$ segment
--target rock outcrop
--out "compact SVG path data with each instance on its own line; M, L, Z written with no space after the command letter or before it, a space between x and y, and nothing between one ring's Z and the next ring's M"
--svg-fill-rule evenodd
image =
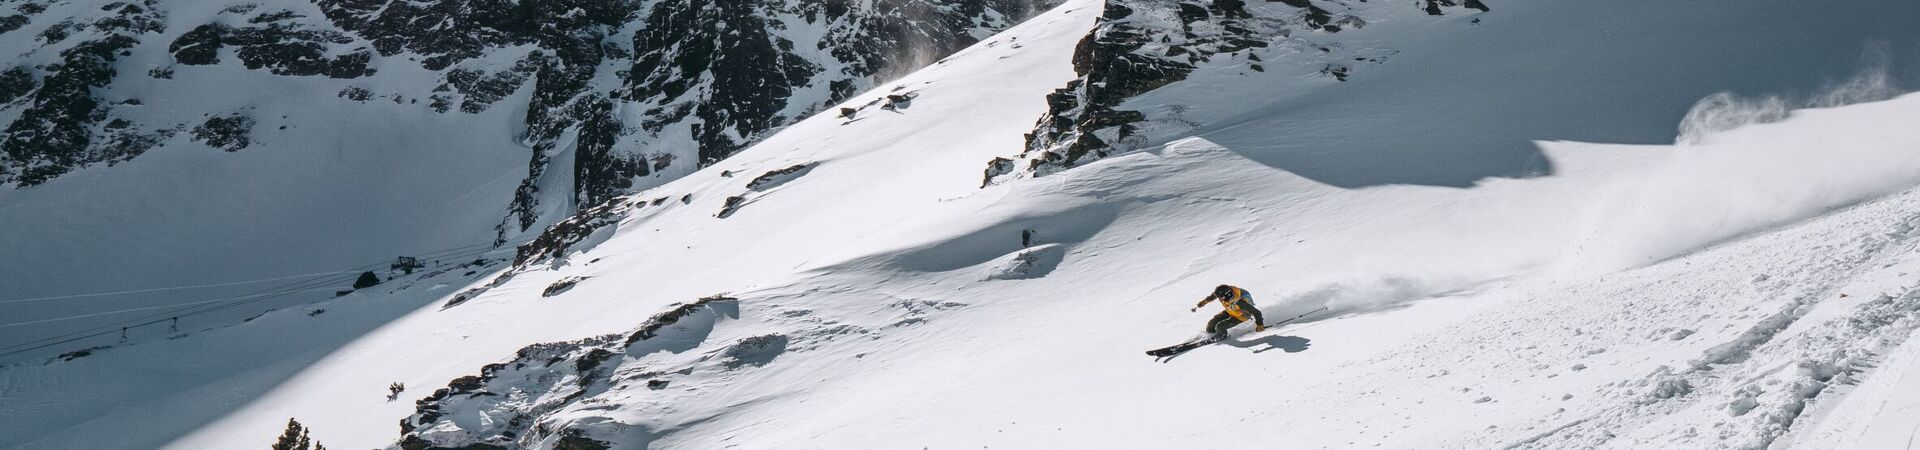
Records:
M1076 47L1072 64L1079 77L1048 96L1049 111L1036 124L1019 156L988 161L982 186L1013 178L1040 176L1081 165L1123 151L1153 144L1140 133L1139 124L1150 119L1142 112L1121 107L1126 101L1184 79L1210 63L1243 60L1251 71L1264 72L1266 64L1307 63L1260 60L1256 50L1278 45L1311 33L1329 34L1367 25L1363 17L1333 12L1345 9L1337 0L1284 0L1254 4L1239 0L1109 0L1096 26ZM1422 2L1423 8L1451 7L1489 10L1481 1L1434 0ZM1350 74L1349 66L1327 63L1319 73L1343 82ZM1336 50L1320 46L1314 53L1329 53Z

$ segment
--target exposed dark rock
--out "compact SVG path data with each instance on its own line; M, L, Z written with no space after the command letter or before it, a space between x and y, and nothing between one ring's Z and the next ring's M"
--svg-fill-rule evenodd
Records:
M588 373L599 367L603 363L615 356L616 353L605 348L593 348L580 357L575 362L575 372Z
M748 365L765 365L786 351L789 341L789 337L779 334L771 334L745 338L726 348L721 355L725 360L724 365L730 369Z
M28 16L15 14L17 15L0 16L0 35L2 35L17 30L30 22Z
M334 78L353 78L373 74L369 66L372 54L365 50L337 50L355 42L351 37L334 30L314 29L291 21L302 16L288 11L258 15L249 21L250 25L236 28L220 24L201 25L175 39L168 49L176 62L189 65L205 65L218 63L220 48L230 46L236 48L236 54L247 68L254 70L266 69L278 75L301 76L325 75Z
M365 88L350 86L341 90L337 95L342 98L357 102L363 103L367 101L371 98L371 92Z
M631 208L631 204L624 200L606 202L587 209L550 227L534 240L517 248L516 256L512 265L515 270L524 270L533 264L561 257L572 246L584 240L589 236L603 227L617 223L623 212Z
M609 99L599 98L579 105L581 121L576 142L575 175L575 191L577 204L598 204L623 193L631 187L633 178L651 174L647 159L640 155L622 154L614 152L615 142L622 130L622 124L613 114L613 104Z
M1190 24L1193 22L1206 20L1209 16L1206 6L1189 3L1180 3L1178 6L1178 15L1183 24Z
M717 213L715 217L724 219L729 217L738 211L741 207L745 205L747 199L743 196L730 196L724 200L721 210Z
M984 171L983 179L981 187L985 187L991 184L995 178L1013 173L1017 169L1014 160L1002 157L997 157L988 162L988 166Z
M143 0L139 2L125 1L114 2L103 6L100 10L114 13L94 21L87 25L99 32L132 34L157 33L165 30L165 15L156 10L155 0Z
M133 123L120 119L115 119L102 130L106 137L92 147L96 161L111 165L131 159L157 146L177 133L175 129L162 129L145 132L131 127Z
M448 87L464 95L461 103L460 110L467 113L481 113L489 106L520 88L537 69L542 57L536 52L516 62L510 69L489 73L476 69L457 68L446 72L444 87Z
M218 63L222 37L226 32L226 27L218 24L206 24L193 29L175 39L168 49L177 63L188 65L209 65Z
M290 11L284 11L261 14L251 18L247 22L257 24L273 22L301 18L306 16Z
M1262 8L1265 18L1247 7L1245 0L1212 0L1208 2L1164 0L1109 0L1094 30L1076 46L1072 61L1079 77L1047 97L1049 110L1026 137L1026 145L1017 159L997 158L989 162L984 174L983 187L1008 177L1039 176L1071 168L1104 157L1113 152L1147 144L1137 125L1148 119L1143 112L1115 109L1124 101L1183 80L1201 64L1218 57L1270 46L1271 42L1291 36L1291 26L1299 25L1329 33L1365 26L1365 20L1351 15L1339 17L1309 0L1275 0L1289 8ZM1344 82L1351 73L1346 66L1329 65L1321 72ZM1263 73L1268 67L1262 64L1248 64L1250 70ZM1456 6L1453 0L1435 0L1446 6ZM1423 5L1436 5L1430 0L1421 0ZM1249 60L1260 61L1249 53Z
M250 132L255 123L252 117L237 114L233 115L210 118L192 130L192 140L203 142L209 146L231 152L247 148L251 143Z
M717 295L702 298L694 302L680 305L665 312L659 313L651 317L643 324L641 328L628 335L624 344L630 346L638 342L656 337L661 328L676 323L681 319L716 302L738 302L737 298L729 297L722 295Z
M429 108L439 113L445 113L452 109L453 103L452 97L444 95L434 95L430 97Z
M718 308L718 304L739 301L731 297L715 296L675 306L646 320L637 330L623 337L617 334L599 336L568 342L533 344L518 351L510 361L482 366L479 375L462 376L417 402L415 414L401 421L400 447L407 449L525 448L536 442L554 438L555 448L580 449L607 449L612 443L594 438L595 434L641 426L613 421L594 422L585 428L576 428L577 424L556 423L552 415L567 409L593 392L605 392L634 375L621 376L618 372L622 363L680 341L654 345L648 341L703 310L707 315L705 320L714 321L723 315L737 314L737 307ZM728 349L724 361L715 362L723 368L764 365L786 349L786 336L772 335L743 340ZM450 415L485 414L489 420L465 429L460 423L448 422ZM663 389L668 382L658 378L659 371L637 374L652 389ZM537 402L519 401L527 395L553 400ZM432 428L432 434L420 432Z
M66 352L59 355L49 362L58 361L70 361L92 355L95 351L110 348L109 346L96 346L83 349Z
M542 297L552 297L563 293L573 288L579 282L584 280L584 277L566 277L551 284L543 290Z
M537 181L544 175L551 157L548 153L552 147L551 143L536 144L530 156L529 167L529 175L517 186L513 199L509 202L507 214L502 223L496 227L496 236L494 245L498 246L506 242L510 234L531 228L539 219L536 214L540 189Z
M599 204L617 196L653 186L726 157L805 116L822 111L875 84L909 72L1030 16L1044 0L879 0L867 3L832 0L697 0L674 2L631 0L313 0L318 12L248 3L221 7L218 17L175 31L177 38L146 40L164 46L172 61L146 70L155 79L172 79L173 63L220 71L222 59L237 58L245 68L286 76L369 77L386 64L416 64L441 76L442 92L382 92L397 104L421 104L435 111L481 113L518 92L526 96L523 144L530 148L527 176L510 201L498 230L498 243L547 221L538 202L564 199L571 210ZM89 148L116 138L101 135L99 124L112 117L194 117L209 111L163 111L172 115L115 115L113 106L77 101L90 95L57 80L59 63L38 71L49 86L24 89L12 101L58 95L72 101L23 113L10 126L39 128L27 134L8 132L5 156L0 156L0 181L30 185L96 161L90 154L140 148L157 130L125 135L112 151ZM44 2L18 2L0 20L0 32L32 33L48 45L164 31L168 21L157 0L109 1L100 10L64 19L40 17ZM571 179L573 192L539 192L541 177ZM341 90L342 98L364 103L372 92ZM894 99L884 107L902 109L911 103ZM573 161L572 167L548 168L553 161ZM28 23L51 26L15 32ZM165 124L182 131L200 124ZM139 123L113 130L143 130ZM106 61L132 50L130 43ZM74 113L55 119L53 109Z
M698 156L701 166L712 164L744 146L745 142L736 142L732 136L753 136L785 123L789 119L778 115L787 102L766 100L791 98L794 89L808 84L813 74L823 70L819 65L791 52L792 42L773 34L773 24L756 3L718 0L697 0L682 2L660 2L649 12L646 26L635 35L633 46L637 51L624 96L635 101L658 105L664 117L651 121L658 124L682 122L689 114L700 119L692 124L694 138L701 145ZM682 98L703 81L712 87L691 93L705 98ZM713 23L730 23L726 28L708 27ZM671 108L677 102L693 108ZM657 133L662 129L651 128L647 131Z
M512 450L512 447L479 443L474 443L453 447L447 447L435 446L417 436L410 435L401 441L399 445L404 450Z
M803 176L814 168L817 164L809 162L767 172L749 181L746 186L750 191L765 191L792 181ZM753 193L749 192L745 194L732 196L725 199L721 210L715 215L719 218L728 218L749 202Z
M576 174L574 203L584 205L639 188L632 181L667 169L679 157L691 157L697 166L707 166L735 153L775 129L801 118L790 111L808 114L843 100L861 88L927 64L927 55L945 55L973 43L978 32L1007 27L1034 11L1028 0L884 0L870 3L824 2L761 2L730 0L656 2L642 10L640 4L612 3L624 11L588 9L581 22L553 28L572 32L526 33L522 28L489 26L481 16L470 22L477 29L458 42L442 42L413 50L460 59L478 53L481 41L532 42L551 51L536 73L534 100L527 113L528 139L540 155L530 160L529 175L510 210L521 231L533 223L534 180L543 176L551 156L568 149L553 148L550 142L571 127L585 135L573 150ZM626 65L618 74L621 85L607 98L586 84L602 60ZM598 45L623 16L640 23L628 47ZM786 29L779 15L796 15L827 30L825 37ZM639 110L615 116L635 118L597 120L603 102ZM654 142L679 140L691 135L694 148L651 148ZM845 70L827 74L825 62L807 59L818 54L830 55ZM823 98L803 88L825 84L828 88ZM480 7L459 13L491 17Z
M71 21L63 21L52 26L42 31L38 38L41 41L47 44L56 44L62 42L71 35L72 31L80 27Z
M581 435L579 430L567 430L563 436L556 442L554 450L607 450L611 448L611 444L605 442L587 438Z
M1076 72L1083 76L1048 96L1049 113L1027 137L1028 170L1037 174L1049 166L1065 169L1080 164L1083 158L1094 159L1104 157L1111 144L1096 132L1113 129L1109 139L1124 139L1133 135L1132 123L1145 119L1139 112L1111 109L1126 99L1185 78L1194 68L1189 58L1171 59L1141 54L1140 50L1155 39L1153 34L1132 28L1127 21L1111 25L1102 25L1076 45L1073 61ZM1134 13L1131 9L1117 3L1109 3L1103 15L1104 20L1117 21ZM1174 56L1189 56L1198 46L1190 43Z
M330 56L333 47L354 43L352 38L331 30L312 30L299 25L280 23L270 23L262 26L251 26L232 29L220 39L223 44L238 47L237 56L247 68L253 70L266 69L277 75L305 76L324 75L333 78L355 78L373 73L368 66L372 54L365 50L352 51L336 56Z
M1489 7L1479 0L1466 0L1458 2L1454 0L1420 0L1423 5L1422 9L1429 15L1443 15L1442 6L1450 7L1459 6L1484 12L1491 11Z
M392 55L407 51L427 56L422 65L431 70L440 70L463 60L479 56L489 49L525 44L537 44L544 48L566 48L577 50L598 46L598 42L579 39L591 35L604 35L605 30L593 30L593 26L618 26L636 9L633 1L549 0L527 1L495 0L434 1L318 0L317 4L333 23L372 41L381 55Z
M885 102L881 105L881 109L889 111L897 111L906 109L910 107L913 99L917 98L917 93L909 92L904 94L890 94L885 97Z
M1349 67L1342 65L1328 65L1320 71L1321 74L1333 77L1340 81L1346 81L1349 75Z
M463 291L448 300L441 308L444 309L455 307L475 298L487 290L483 288L476 288Z
M37 87L37 83L30 70L22 66L17 66L0 72L0 104L8 103L18 98L24 97Z
M803 176L814 168L817 163L803 163L765 173L748 182L746 187L751 190L766 190L776 186L781 185Z
M1331 13L1315 5L1309 0L1277 0L1282 3L1297 8L1304 10L1302 18L1303 22L1311 28L1318 29L1322 28L1331 21Z
M101 36L64 49L61 62L48 65L39 86L28 88L32 102L7 127L0 160L0 182L14 181L25 187L92 163L112 164L138 155L168 139L179 127L147 130L122 118L108 122L118 108L141 106L137 99L107 104L94 97L94 89L107 87L116 75L114 60L129 55L142 40L137 36L165 32L168 17L155 0L110 2L97 8L103 14L81 15L57 23L41 33L39 38L50 47L74 36ZM212 23L196 27L169 42L166 50L182 65L209 65L219 63L223 49L232 50L248 68L269 70L279 75L323 75L342 78L370 75L370 51L347 48L354 39L337 31L298 23L300 14L282 11L254 16L244 28ZM243 131L251 122L225 117L196 126L194 138L229 151L242 149L251 141ZM172 66L150 67L146 74L157 79L172 79ZM25 4L15 8L25 14L35 14L45 10L37 4ZM227 13L243 13L253 8L228 8Z
M552 143L567 129L591 121L596 129L579 144L605 156L622 127L607 118L605 99L577 103L607 52L600 44L617 27L630 20L635 2L574 0L523 1L489 0L468 1L354 0L318 0L319 7L334 24L372 41L376 50L386 56L408 51L428 56L421 63L427 69L440 70L484 53L489 49L531 44L543 49L525 57L511 69L483 77L474 68L449 72L446 83L465 95L460 107L463 112L476 113L519 87L529 75L536 78L534 95L527 113L528 137L533 147L528 176L516 190L496 242L504 242L507 234L528 229L539 219L533 215L539 196L538 181L557 150ZM599 172L576 176L576 205L596 205L632 184L608 175L642 173L647 166L631 156L620 162L576 154L576 168L591 168ZM451 97L435 97L435 110L451 110ZM600 114L594 120L586 120L574 114Z
M92 140L90 126L105 117L102 106L93 95L93 89L107 87L116 74L112 64L122 50L132 47L138 41L125 35L115 35L80 44L61 52L63 62L49 67L51 73L44 78L41 86L32 96L32 103L6 128L4 141L0 141L0 181L17 181L21 187L39 184L53 177L87 164L101 161L88 151Z

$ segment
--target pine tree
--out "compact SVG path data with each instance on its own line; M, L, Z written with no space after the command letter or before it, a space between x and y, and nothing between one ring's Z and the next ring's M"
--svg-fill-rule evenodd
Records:
M311 438L309 429L292 418L290 418L286 429L273 445L271 450L325 450L324 446L314 442Z
M305 439L304 427L294 419L290 418L286 429L276 442L272 445L272 450L295 450L305 448L301 441Z
M378 276L369 271L367 272L363 272L353 284L353 289L362 289L379 284L381 281Z

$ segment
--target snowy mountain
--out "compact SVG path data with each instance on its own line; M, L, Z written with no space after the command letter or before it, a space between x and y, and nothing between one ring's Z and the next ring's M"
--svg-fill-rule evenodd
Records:
M525 242L547 225L618 195L651 188L721 160L778 129L976 41L1035 13L1023 0L667 2L613 1L10 1L0 51L11 56L0 75L0 122L7 123L0 145L0 245L14 255L40 255L0 262L10 299L55 299L0 306L16 326L0 327L0 341L19 342L113 323L213 299L256 295L265 286L228 283L309 274L333 285L232 309L230 314L188 326L222 325L276 307L323 299L357 274L340 270L406 255L455 262L495 246ZM222 285L187 291L120 293L181 285ZM74 294L117 293L72 300Z
M507 239L342 296L116 344L109 335L48 348L0 368L0 448L247 448L272 444L293 418L328 448L1177 448L1227 445L1298 448L1901 448L1920 424L1916 381L1920 214L1920 97L1902 88L1920 85L1920 5L1890 0L1831 6L1804 2L1419 2L1070 0L1027 19L1016 4L747 3L768 9L728 16L743 4L640 3L616 17L591 5L322 1L275 20L270 9L191 4L165 14L169 38L146 37L106 65L216 56L210 65L168 64L195 88L145 90L145 105L254 106L252 131L288 123L286 134L182 136L110 167L86 166L0 196L0 217L29 238L6 238L5 273L49 277L31 297L71 292L78 272L128 274L119 289L182 283L164 275L260 265L250 277L324 270L375 256ZM365 240L323 259L288 252L161 270L110 261L184 249L221 256L195 228L253 212L274 231L241 238L311 251L338 235ZM1158 362L1140 352L1196 337L1208 314L1181 312L1222 282L1247 288L1270 320L1311 315ZM792 58L751 52L762 30L795 43L874 44L839 33L902 33L887 65L860 65L822 48L795 44ZM247 63L247 42L277 32L320 46L297 64ZM300 202L385 225L335 230L250 209ZM665 63L640 50L709 42L722 56ZM654 169L648 150L728 147ZM898 31L898 15L957 14L924 26L953 32ZM67 272L40 268L28 255L73 255ZM491 101L478 85L533 74ZM645 131L659 117L677 117L675 141ZM386 139L415 143L420 153L365 150ZM352 73L361 53L371 73L341 80L293 72ZM179 202L182 194L242 196L251 201ZM802 72L866 79L843 89ZM249 190L232 194L207 183L237 180ZM217 141L247 148L185 152ZM141 109L110 100L109 117ZM316 202L336 195L376 206Z

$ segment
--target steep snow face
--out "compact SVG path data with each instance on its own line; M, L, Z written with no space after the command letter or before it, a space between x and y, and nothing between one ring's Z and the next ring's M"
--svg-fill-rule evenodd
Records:
M671 308L640 326L606 337L534 346L422 400L418 412L403 424L402 448L450 448L478 444L550 447L566 442L705 447L791 441L832 448L901 443L926 446L1227 445L1244 440L1235 430L1280 429L1291 445L1480 448L1507 445L1550 447L1661 445L1759 447L1779 439L1831 387L1874 377L1869 363L1920 325L1920 309L1896 274L1920 249L1911 235L1917 191L1696 254L1648 259L1605 277L1561 277L1535 270L1583 257L1565 248L1635 248L1639 240L1685 241L1686 252L1753 230L1920 184L1920 136L1895 125L1920 114L1920 95L1895 100L1799 113L1784 123L1744 128L1715 136L1713 144L1680 147L1550 143L1542 148L1562 171L1555 176L1485 183L1472 189L1401 186L1346 190L1277 171L1200 139L1118 156L1051 177L1003 185L903 216L864 200L827 206L792 199L809 193L773 192L713 226L725 229L753 214L788 218L782 225L837 244L839 256L801 264L812 269L720 298ZM1273 319L1329 308L1275 335L1246 335L1158 366L1137 352L1183 339L1202 322L1166 323L1218 279L1249 286ZM1673 204L1705 206L1693 215L1742 225L1709 233L1681 226L1629 228L1630 240L1595 242L1584 230L1631 221L1581 212L1611 206L1617 188L1664 186L1660 173L1712 174L1735 185L1668 196ZM615 230L616 237L575 256L540 280L587 278L562 298L632 281L621 260L665 247ZM1733 193L1782 198L1748 179L1780 180L1815 175L1827 193L1776 203L1726 201ZM887 231L832 230L806 219L840 209L903 220ZM1826 148L1849 148L1843 159L1875 163L1846 174L1824 172L1797 157ZM780 255L755 249L809 244L775 240L696 243L720 254ZM787 184L867 200L867 195L828 187L836 177L809 175ZM655 236L674 224L667 211L632 224ZM814 173L860 164L852 158L827 158ZM1765 164L1725 164L1733 154ZM1644 223L1667 223L1674 215L1652 215Z
M1225 65L1244 77L1247 70L1263 74L1267 61L1262 57L1285 56L1279 63L1284 71L1323 62L1318 74L1344 81L1352 74L1346 60L1382 63L1392 50L1375 48L1334 53L1343 39L1313 35L1360 28L1393 12L1392 8L1355 8L1346 2L1298 0L1279 2L1218 1L1204 4L1154 0L1107 1L1098 27L1076 47L1075 68L1080 77L1049 96L1050 111L1029 135L1019 163L1003 158L990 162L985 184L1007 176L1042 175L1106 156L1111 152L1140 148L1149 139L1166 137L1163 129L1158 136L1150 136L1145 112L1120 108L1123 101L1185 80L1197 70L1219 71ZM1203 125L1184 121L1185 105L1177 105L1170 118L1156 114L1158 120L1186 124L1189 132ZM1490 10L1483 2L1446 3L1447 9ZM1424 1L1424 10L1430 15L1443 15L1442 2ZM1324 54L1322 58L1298 57L1314 50ZM1337 14L1323 7L1341 10Z
M309 280L306 291L257 301L219 314L183 318L179 328L187 330L234 322L268 309L325 298L349 286L358 266L383 273L396 255L448 256L442 264L476 256L495 238L495 227L525 170L526 149L513 142L509 125L518 119L512 108L497 108L475 114L436 114L413 102L417 97L351 99L338 94L355 85L424 93L431 90L434 75L402 64L381 65L380 80L281 75L244 68L244 51L224 50L222 64L198 66L171 63L169 33L186 33L193 25L171 24L166 34L150 33L117 60L112 84L91 88L106 126L119 120L127 133L174 129L150 150L108 166L80 169L30 187L0 187L0 247L0 275L8 284L0 296L0 345L8 346L151 315L182 311ZM182 2L167 10L168 20L191 23L211 17L248 25L252 16L224 13L217 2ZM10 55L25 53L29 63L58 47L36 53L14 47L39 41L4 39ZM72 2L48 9L49 23L59 11L98 10L99 3ZM166 323L130 331L135 341L165 336ZM167 67L166 78L151 77L148 68ZM280 26L311 22L316 13L305 19L284 19ZM112 344L113 335L81 344ZM87 39L78 33L62 43ZM525 101L524 89L512 98Z
M1078 49L1080 79L1061 87L1025 148L986 165L995 180L1044 174L1112 154L1197 135L1272 166L1340 187L1412 184L1465 187L1487 177L1525 177L1554 173L1531 140L1551 139L1640 144L1670 144L1693 102L1725 91L1737 96L1774 95L1782 99L1773 112L1827 101L1825 93L1867 68L1898 59L1888 80L1911 87L1920 83L1911 55L1919 33L1910 24L1920 5L1885 3L1850 9L1782 0L1757 1L1749 11L1730 13L1727 5L1700 3L1641 5L1592 2L1376 2L1305 0L1294 2L1247 2L1242 13L1220 7L1148 1L1110 2L1109 20ZM1623 9L1640 8L1651 17L1631 22L1613 20ZM1817 39L1779 30L1819 30Z
M1092 23L1084 5L1027 22L1017 34L968 50L936 67L839 106L855 110L853 118L818 117L802 139L760 149L767 159L803 143L814 158L720 166L693 176L705 180L681 190L655 189L617 203L631 213L611 218L618 230L591 219L556 228L555 240L577 247L556 262L527 252L528 269L589 265L577 248L641 234L641 218L691 222L646 239L667 247L713 249L718 260L708 263L678 257L655 259L634 253L616 263L645 273L612 286L595 277L564 283L549 270L532 270L497 278L496 269L441 267L309 307L277 311L242 324L185 337L95 350L88 356L46 365L31 363L8 367L0 445L127 447L227 448L269 443L248 433L256 419L324 405L339 415L298 413L330 448L372 447L398 442L399 422L415 411L412 401L528 344L627 331L667 305L791 274L795 267L847 242L809 238L817 229L886 230L892 215L848 227L838 214L812 216L808 225L787 229L761 213L773 199L815 189L807 180L830 179L897 187L883 190L841 187L848 196L818 193L856 205L910 205L976 193L975 161L1019 144L1019 131L1044 111L1043 93L1072 76L1066 61L1073 43ZM424 363L401 372L345 370L370 365L389 367L388 357ZM58 398L41 396L61 390L43 382L93 387ZM739 196L743 205L728 219L715 218L728 198ZM386 386L397 381L411 387L398 401L386 401ZM498 298L524 295L555 302L500 302ZM129 431L106 435L80 431L98 425ZM827 163L826 156L870 162L854 166ZM342 393L331 401L307 395L320 390ZM817 161L813 169L761 176ZM62 405L54 415L24 405ZM710 235L699 230L710 225L735 229ZM168 376L129 378L123 374L157 372ZM376 389L372 397L357 395L362 384ZM166 420L154 420L149 411L170 411ZM513 254L488 254L488 260L513 258ZM135 359L112 363L115 352ZM609 267L617 262L605 259L590 266ZM913 171L881 170L890 167L920 167Z
M1737 9L1667 4L1671 17L1578 2L1443 15L1376 2L1354 6L1367 27L1295 31L1300 39L1401 52L1339 82L1312 46L1260 57L1280 96L1232 82L1241 72L1207 67L1113 108L1143 111L1176 101L1193 128L1143 113L1139 143L1038 176L1019 173L981 189L980 162L1020 152L1056 90L1081 77L1071 59L1108 9L1099 1L1074 1L906 77L833 106L844 114L808 118L727 160L673 182L605 203L551 228L504 269L429 271L374 290L179 338L96 350L88 357L0 368L0 446L232 448L266 445L294 416L330 447L714 448L719 447L1202 447L1273 441L1300 447L1761 447L1843 434L1878 443L1906 421L1855 395L1905 387L1874 360L1902 361L1920 314L1903 274L1914 256L1920 134L1903 125L1920 116L1920 95L1775 113L1727 115L1714 91L1785 85L1789 96L1853 72L1860 37L1898 37L1906 28L1872 30L1915 6L1889 0L1834 14L1865 25L1793 48L1833 50L1844 63L1757 82L1710 63L1692 74L1728 80L1702 91L1572 81L1645 78L1671 67L1670 55L1734 51L1720 36L1765 37L1812 19L1798 2L1754 2ZM1245 334L1159 364L1139 352L1195 336L1207 315L1178 312L1220 282L1246 287L1272 319L1328 308L1275 332ZM1559 52L1558 31L1613 28L1664 46L1644 60L1625 49L1563 59L1535 84L1460 81ZM1584 109L1604 112L1602 122L1447 122ZM1661 138L1566 142L1557 130L1604 134L1616 127ZM1668 102L1657 128L1628 110ZM1807 52L1741 56L1793 65ZM1456 29L1481 30L1486 47L1462 45ZM1540 169L1502 178L1515 160ZM1896 66L1884 86L1910 82Z
M195 328L227 323L276 307L308 302L346 288L352 266L383 269L395 255L421 256L447 264L532 237L523 235L609 198L658 185L719 161L780 128L1030 17L1035 6L1022 0L685 2L599 1L82 1L0 4L0 50L11 56L0 71L0 226L0 248L10 255L38 255L0 262L7 287L0 297L0 345L13 345L146 317L158 320L243 297L255 300L228 313L190 316L182 326ZM310 291L266 298L250 296L289 282L311 282ZM133 339L156 338L166 326L131 329Z

